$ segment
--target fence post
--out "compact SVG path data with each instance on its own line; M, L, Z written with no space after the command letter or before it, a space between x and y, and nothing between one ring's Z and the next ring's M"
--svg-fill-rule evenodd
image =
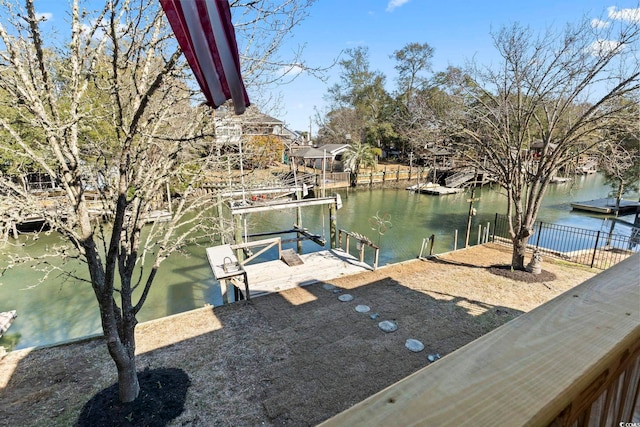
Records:
M432 256L433 256L434 247L435 239L435 234L432 234L430 237L431 243L430 241L430 246L429 255Z
M599 240L600 234L600 230L597 231L595 246L594 244L594 250L591 263L590 268L593 268L595 261L597 251Z
M536 248L537 250L539 246L540 236L541 238L541 233L543 225L543 224L541 221L537 224L539 224L538 235L536 241Z
M496 232L497 227L498 213L495 214L494 225L493 235L492 238L492 242L495 242Z

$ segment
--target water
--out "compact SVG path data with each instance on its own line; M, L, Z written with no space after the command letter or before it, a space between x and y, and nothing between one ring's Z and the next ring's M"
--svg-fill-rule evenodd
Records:
M386 189L380 190L339 191L344 206L338 212L338 228L365 234L381 247L379 265L414 259L419 253L423 238L435 234L435 253L453 250L454 229L459 231L458 247L463 246L469 203L469 193L444 196L431 196L416 194L405 190ZM0 311L18 309L18 317L8 332L0 341L0 345L16 349L56 343L101 332L97 303L90 285L82 280L87 277L84 264L68 264L77 277L73 279L63 279L60 274L48 276L42 284L37 284L42 275L37 268L22 266L4 272L0 279ZM188 255L174 254L163 263L146 303L139 315L139 320L144 321L200 307L206 304L220 305L222 301L219 288L211 273L204 251L204 246L190 246L187 250ZM602 217L572 212L569 203L606 197L610 191L598 174L577 178L573 184L557 184L549 189L539 216L541 221L597 230L608 231L611 223ZM474 203L478 213L473 219L470 244L477 244L478 224L485 226L493 221L495 213L506 213L506 199L495 189L483 188L476 191L478 202ZM284 211L256 213L246 216L248 233L291 229L296 220L296 211L292 209ZM303 225L312 232L329 238L328 206L314 206L303 209ZM13 246L2 249L17 254L22 250L32 253L40 253L57 242L58 235L42 235L25 249ZM386 213L390 216L390 223L383 235L372 229L369 221L373 216L383 217ZM312 242L305 241L303 246L305 253L324 249ZM616 226L616 233L628 233L625 228ZM283 246L295 248L295 242ZM275 253L267 253L264 257L273 257Z

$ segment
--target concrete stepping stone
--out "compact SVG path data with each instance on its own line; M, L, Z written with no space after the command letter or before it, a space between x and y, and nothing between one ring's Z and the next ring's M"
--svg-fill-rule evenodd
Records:
M322 285L322 288L326 290L333 290L337 288L334 285L325 283L325 284Z
M405 343L405 347L411 351L414 352L419 352L423 350L424 350L424 344L418 340L414 339L407 339Z
M391 321L386 320L379 323L378 326L380 329L387 333L396 331L398 328L397 324Z
M338 299L343 302L348 302L353 300L354 299L353 295L349 294L343 294L339 296Z
M370 311L370 307L366 305L357 305L355 308L356 311L360 313L366 313Z
M438 354L431 354L427 357L430 362L434 362L434 361L439 359L442 357Z

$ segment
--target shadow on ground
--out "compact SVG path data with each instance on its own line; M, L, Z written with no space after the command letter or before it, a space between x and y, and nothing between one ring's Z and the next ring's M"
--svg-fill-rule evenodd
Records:
M93 396L84 406L75 427L145 426L150 427L164 427L183 412L188 388L190 384L190 380L185 372L179 369L171 368L160 369L145 370L138 375L140 390L139 396L135 401L128 403L121 403L118 396L118 384L116 383Z
M519 315L521 311L446 295L433 297L406 287L388 277L351 289L332 288L321 283L226 306L201 309L155 323L145 328L139 343L156 337L175 341L139 355L137 362L143 378L145 369L173 368L188 376L183 383L162 385L156 392L188 391L183 413L173 422L177 425L288 425L295 426L314 425L338 413L429 364L428 355L437 353L444 356ZM84 425L82 408L91 411L89 401L114 381L116 371L102 340L93 340L54 348L34 351L18 361L0 400L2 419L14 425ZM415 353L404 347L407 339L417 339L425 345L424 351ZM399 326L395 332L385 333L377 325L384 320L391 320ZM371 307L368 313L355 311L358 304ZM354 299L343 303L337 297L349 293Z

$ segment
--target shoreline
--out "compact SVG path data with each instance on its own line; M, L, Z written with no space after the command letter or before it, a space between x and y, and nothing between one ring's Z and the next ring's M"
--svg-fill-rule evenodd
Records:
M354 296L353 302L343 302L319 283L220 307L205 307L139 324L136 330L138 371L167 367L182 369L191 380L184 412L170 425L315 425L429 364L428 355L437 353L443 356L577 285L599 272L583 267L545 259L542 269L552 271L556 278L546 284L517 282L491 273L487 266L509 262L511 248L489 244L460 250L428 260L411 260L328 281L342 294L348 293ZM6 410L5 419L17 425L41 425L64 426L73 424L87 400L116 381L116 372L102 339L96 338L60 346L10 352L0 362L0 382L3 388L2 403ZM409 337L424 342L425 350L418 353L409 352L403 345ZM399 327L395 333L383 333L376 325L379 320L393 320ZM377 321L353 309L358 304L364 304L380 315Z

